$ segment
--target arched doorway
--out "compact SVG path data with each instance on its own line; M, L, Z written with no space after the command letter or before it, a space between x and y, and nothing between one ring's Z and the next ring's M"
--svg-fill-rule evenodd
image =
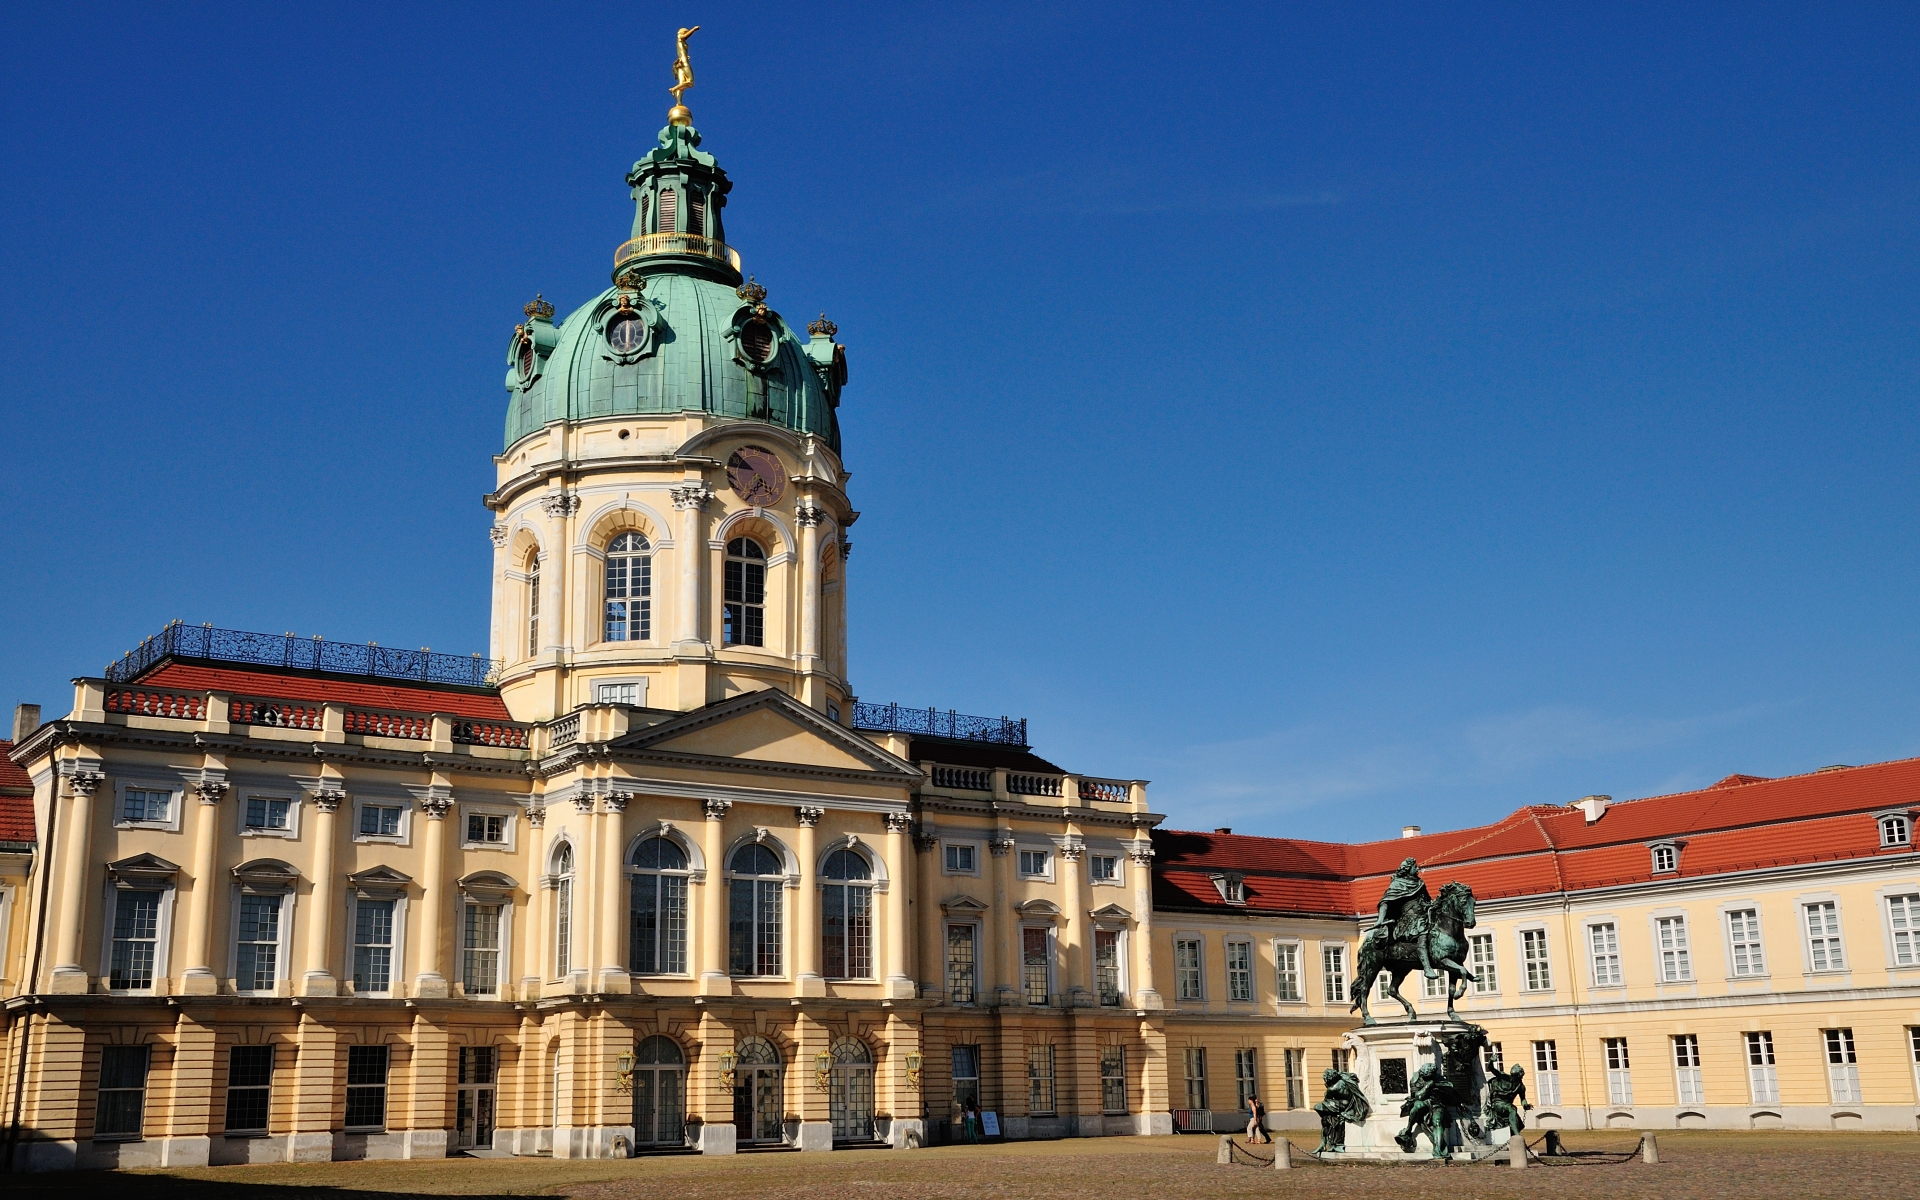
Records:
M840 1038L831 1047L830 1111L834 1140L839 1141L866 1141L873 1137L874 1085L872 1056L864 1043L854 1038Z
M736 1049L736 1084L734 1092L734 1116L737 1139L744 1142L779 1142L784 1138L784 1115L781 1060L778 1050L764 1038L755 1036L744 1039Z
M636 1046L633 1081L635 1145L679 1145L685 1141L685 1061L679 1046L670 1038L654 1034Z

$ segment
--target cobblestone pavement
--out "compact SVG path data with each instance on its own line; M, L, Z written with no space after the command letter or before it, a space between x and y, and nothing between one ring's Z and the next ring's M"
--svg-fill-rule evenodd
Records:
M593 1200L795 1200L1186 1200L1191 1197L1336 1197L1340 1200L1540 1200L1689 1200L1812 1200L1920 1196L1920 1137L1914 1134L1678 1133L1659 1134L1660 1163L1541 1165L1521 1174L1503 1163L1439 1166L1320 1165L1302 1154L1314 1141L1297 1135L1294 1171L1215 1165L1217 1140L1209 1137L1096 1139L973 1147L942 1147L916 1152L865 1151L818 1155L779 1154L575 1162L461 1159L396 1163L345 1163L142 1172L0 1176L0 1195L181 1200L390 1200L424 1195L507 1196L543 1195ZM1638 1135L1616 1132L1566 1135L1570 1150L1631 1150Z

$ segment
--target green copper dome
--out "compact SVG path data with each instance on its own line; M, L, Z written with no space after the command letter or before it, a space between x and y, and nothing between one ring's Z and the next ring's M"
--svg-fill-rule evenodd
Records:
M726 418L762 420L822 437L838 452L837 402L846 374L844 349L833 342L834 326L823 318L799 335L765 303L766 290L750 280L741 285L738 255L724 244L721 215L731 183L690 126L670 125L659 134L659 147L635 164L627 179L637 208L632 237L615 252L614 285L554 324L552 306L536 299L510 342L505 383L510 395L504 438L507 446L551 423L633 414L703 412Z

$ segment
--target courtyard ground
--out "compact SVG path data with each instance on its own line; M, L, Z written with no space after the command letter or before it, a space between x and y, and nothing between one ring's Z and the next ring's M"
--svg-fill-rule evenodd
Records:
M1229 1200L1240 1197L1336 1197L1340 1200L1689 1200L1797 1200L1920 1196L1920 1135L1864 1133L1669 1133L1658 1134L1662 1163L1547 1165L1519 1173L1505 1164L1398 1167L1317 1164L1301 1154L1318 1140L1295 1136L1295 1171L1215 1165L1216 1137L1112 1138L902 1151L855 1151L822 1155L770 1154L573 1162L529 1159L343 1163L106 1173L92 1172L0 1176L0 1195L119 1200L387 1200L430 1195L487 1197L548 1196L593 1200L865 1200ZM1632 1149L1638 1135L1618 1131L1564 1136L1568 1150Z

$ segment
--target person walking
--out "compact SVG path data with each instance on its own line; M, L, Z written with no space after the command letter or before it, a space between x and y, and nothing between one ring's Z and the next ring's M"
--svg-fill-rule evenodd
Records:
M1250 1143L1269 1143L1273 1141L1264 1128L1265 1107L1256 1095L1248 1095L1247 1108L1249 1115L1246 1132Z
M979 1111L974 1100L970 1097L963 1102L962 1119L964 1141L969 1144L977 1144L980 1140L980 1122Z

